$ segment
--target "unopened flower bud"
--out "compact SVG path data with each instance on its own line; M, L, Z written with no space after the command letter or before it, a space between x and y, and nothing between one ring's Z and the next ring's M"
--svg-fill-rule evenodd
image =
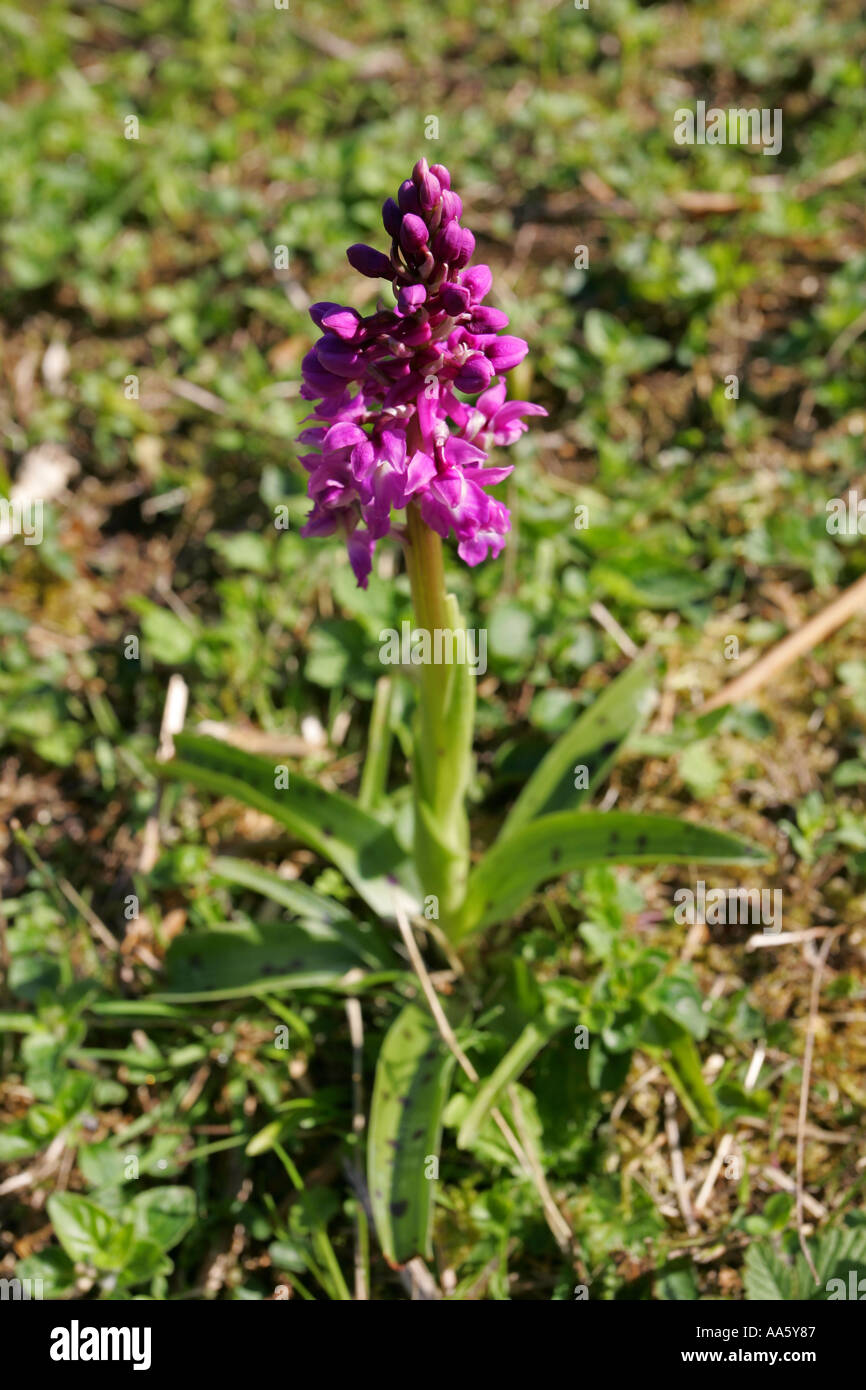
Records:
M485 355L496 373L508 371L519 364L528 353L528 344L522 339L515 336L504 335L495 338L493 342L485 346Z
M492 286L492 274L490 268L484 264L465 269L460 278L460 284L468 289L473 303L478 303L484 299Z
M422 218L411 213L404 216L400 231L400 246L408 255L413 256L420 252L427 243L429 233L426 225Z
M484 334L497 332L507 326L509 321L508 316L502 311L493 307L477 305L473 310L467 325L470 332Z
M432 211L440 201L441 187L437 178L432 173L428 173L426 177L421 181L418 191L420 204L423 212L428 213Z
M454 265L458 267L465 266L474 252L475 246L475 239L473 233L464 227L461 232L461 246L454 261Z
M450 264L454 262L462 246L461 228L456 221L451 221L436 232L433 241L433 252L438 260Z
M448 314L454 317L464 312L470 305L470 292L464 287L447 281L441 287L439 292L441 301Z
M370 278L385 278L393 280L395 272L389 257L374 248L362 243L357 243L349 247L346 254L351 265L362 274Z
M458 195L447 189L442 194L443 222L448 222L454 220L459 220L462 215L463 208L462 201Z
M421 209L417 191L411 180L405 180L399 187L397 199L400 211L406 213L420 214Z
M489 360L479 352L467 358L454 380L454 385L460 390L468 394L476 394L486 389L494 374L493 368Z
M398 205L393 198L387 198L384 203L382 209L383 222L385 229L392 238L398 238L402 221L402 214Z

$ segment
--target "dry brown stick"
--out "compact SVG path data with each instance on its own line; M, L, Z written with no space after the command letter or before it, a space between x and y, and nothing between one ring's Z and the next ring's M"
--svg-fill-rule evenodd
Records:
M188 698L188 688L182 676L173 672L168 684L163 711L156 760L162 762L170 761L174 754L173 736L182 732L185 720ZM156 791L153 809L148 816L145 824L138 868L140 873L148 875L156 864L160 848L159 816L163 786L159 784Z
M736 678L707 700L700 709L702 713L742 700L761 688L794 661L811 650L862 608L866 611L866 575L864 575L795 632L791 633L750 667L748 671Z
M735 1131L729 1131L723 1135L712 1160L694 1205L694 1211L696 1215L701 1213L708 1203L720 1171L736 1138ZM756 1084L765 1056L764 1046L759 1044L754 1050L744 1082L744 1089L748 1094Z
M595 620L613 639L617 644L622 652L632 660L639 655L639 649L601 601L594 601L590 607L590 614Z
M698 1227L695 1219L685 1173L685 1167L680 1142L679 1130L676 1119L676 1095L671 1088L665 1092L664 1102L665 1110L665 1133L670 1153L672 1177L678 1204L687 1232L691 1236L697 1233Z
M119 946L117 938L113 935L95 912L65 877L58 877L57 882L61 891L70 903L81 915L88 924L95 937L109 950L115 952Z
M363 1084L363 1017L359 999L351 996L345 1000L345 1006L352 1049L352 1101L353 1115L352 1126L357 1147L354 1158L354 1165L358 1178L362 1177L360 1153L361 1136L365 1127ZM354 1289L356 1301L370 1301L364 1252L366 1247L366 1217L359 1200L356 1221L354 1260Z
M396 896L392 894L396 919L408 954L441 1037L464 1072L475 1085L480 1079L479 1074L460 1046L442 1007L431 981L408 920ZM519 1162L524 1172L538 1190L547 1223L561 1250L570 1255L574 1253L573 1233L556 1205L542 1171L534 1172L532 1164L514 1132L499 1109L494 1107L490 1113Z
M775 1186L788 1193L797 1194L797 1183L786 1172L772 1164L767 1164L758 1170L760 1174ZM803 1192L803 1208L819 1221L827 1217L827 1208L812 1198L807 1192Z
M808 1104L815 1030L819 1006L821 981L829 950L836 937L845 928L840 928L826 937L821 946L813 972L807 1029L804 1050L798 1118L796 1153L796 1200L795 1209L799 1243L816 1285L819 1283L817 1272L803 1233L805 1132L808 1113Z

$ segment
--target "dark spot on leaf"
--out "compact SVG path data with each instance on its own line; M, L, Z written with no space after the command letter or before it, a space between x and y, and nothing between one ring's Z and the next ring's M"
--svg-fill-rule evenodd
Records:
M396 1201L390 1203L390 1213L394 1218L398 1219L405 1214L408 1209L408 1201L404 1199Z
M645 850L648 842L647 835L642 833L643 834L638 835L636 843L639 851Z
M562 850L560 847L556 847L551 850L551 861L554 863L558 863L562 857Z
M390 1138L385 1142L391 1147L396 1150L400 1149L400 1145L399 1141L392 1138Z
M425 1133L424 1127L420 1127L414 1131L411 1137L414 1140L421 1138Z

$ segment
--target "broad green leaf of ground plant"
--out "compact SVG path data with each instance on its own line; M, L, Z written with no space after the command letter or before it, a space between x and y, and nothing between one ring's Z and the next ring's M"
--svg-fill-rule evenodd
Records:
M828 1230L809 1243L818 1279L816 1283L802 1253L797 1249L795 1256L787 1258L766 1241L752 1244L747 1251L744 1266L745 1298L750 1301L785 1301L800 1300L831 1301L831 1293L841 1300L848 1300L852 1295L859 1298L859 1281L866 1278L866 1226L858 1226ZM833 1279L841 1281L841 1285L827 1287Z
M127 1205L125 1214L132 1219L137 1238L152 1242L165 1252L177 1245L194 1223L196 1214L196 1201L193 1189L181 1186L166 1185L151 1187L135 1195Z
M431 1159L438 1161L443 1111L455 1059L444 1047L433 1019L423 1008L413 1003L404 1008L389 1029L378 1057L371 1108L367 1158L369 1192L376 1230L386 1259L393 1265L403 1264L416 1255L429 1255L435 1178L429 1167Z
M180 735L175 739L176 757L169 763L152 765L158 776L189 782L200 788L233 797L272 816L297 839L333 863L377 914L388 919L394 915L394 894L402 898L407 911L415 913L419 905L414 895L387 880L401 870L406 856L391 831L345 796L325 790L301 775L291 771L285 790L275 788L275 763L214 739L193 735Z
M710 829L677 818L624 812L576 811L541 816L503 840L495 842L472 871L456 939L514 915L534 890L547 880L592 864L757 863L767 858L763 851L734 835Z
M645 653L620 674L557 741L540 762L511 809L499 836L500 842L537 816L567 809L577 809L606 775L626 738L640 726L649 711L653 697L653 667L651 654ZM586 786L575 787L576 767L586 768Z
M376 926L356 920L344 905L312 889L300 881L285 879L273 871L252 862L219 855L212 862L212 870L217 877L255 892L284 907L301 920L325 923L372 968L387 968L396 962L386 940Z
M125 1266L135 1242L135 1229L132 1221L124 1221L110 1214L88 1199L77 1194L65 1192L52 1194L48 1199L47 1210L60 1244L71 1260L88 1264L105 1271L118 1271Z
M379 963L368 955L359 933L354 936L352 924L330 924L310 919L287 924L266 923L214 930L184 932L172 941L166 960L166 988L161 997L170 1000L222 999L267 994L282 988L336 988L348 971L368 970Z

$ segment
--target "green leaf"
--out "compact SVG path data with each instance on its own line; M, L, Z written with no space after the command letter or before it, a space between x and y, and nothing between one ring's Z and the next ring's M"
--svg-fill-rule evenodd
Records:
M133 1221L136 1236L139 1241L155 1243L163 1253L176 1245L193 1225L196 1217L196 1201L193 1189L181 1186L157 1186L138 1193L126 1206L126 1216Z
M852 1283L855 1288L866 1275L866 1228L854 1226L826 1231L810 1243L817 1279L817 1284L803 1256L798 1250L794 1261L788 1261L765 1241L750 1246L745 1259L745 1294L748 1301L790 1301L794 1300L827 1301L846 1300L850 1297Z
M696 1127L702 1131L706 1129L713 1131L719 1128L721 1117L715 1096L704 1080L700 1055L692 1038L684 1026L660 1011L647 1019L641 1047L652 1057L659 1062Z
M16 1121L0 1133L0 1163L6 1164L20 1161L35 1152L40 1146L38 1137L26 1131L23 1121Z
M692 1302L699 1299L699 1289L694 1267L686 1257L669 1262L658 1271L655 1277L655 1288L658 1299L666 1301L685 1301Z
M500 833L500 841L537 816L565 809L577 809L606 775L624 741L644 721L652 702L654 680L651 654L646 653L616 678L550 749L529 779L511 810ZM587 768L587 788L575 787L575 767Z
M108 1187L122 1185L125 1177L125 1157L109 1140L98 1143L83 1145L78 1149L78 1166L89 1187Z
M47 1200L47 1210L59 1242L71 1260L90 1264L99 1269L112 1271L123 1268L134 1241L133 1225L122 1223L99 1206L85 1198L71 1193L54 1193Z
M472 1148L482 1127L504 1091L519 1078L550 1039L574 1017L580 1006L584 993L570 981L552 981L544 986L545 1005L540 1017L527 1024L490 1076L481 1082L473 1099L461 1122L457 1142L459 1148Z
M125 1287L151 1280L158 1275L165 1275L172 1272L173 1264L157 1242L139 1239L132 1246L128 1260L119 1276L119 1287Z
M549 879L595 863L646 864L763 862L765 853L736 836L674 818L624 812L577 811L542 816L492 846L471 873L465 903L456 935L458 940L473 931L514 915L535 889Z
M817 1243L813 1256L821 1293L816 1295L814 1282L806 1267L802 1254L798 1254L798 1263L801 1267L801 1287L808 1287L812 1296L827 1297L826 1285L830 1278L842 1279L847 1288L852 1271L855 1275L854 1283L866 1277L866 1226L857 1226L846 1228L836 1228L823 1233Z
M709 1017L703 1009L703 997L693 979L684 977L681 973L661 977L653 988L646 994L646 1003L651 1006L653 1011L659 1011L686 1029L695 1039L703 1040L709 1031Z
M284 1131L290 1124L290 1120L279 1119L270 1122L259 1130L248 1142L244 1151L247 1156L256 1157L264 1153L271 1152L280 1140Z
M415 1003L406 1006L391 1026L383 1042L377 1065L371 1109L367 1160L370 1197L375 1226L385 1257L392 1265L403 1264L414 1256L430 1253L434 1179L425 1176L429 1157L438 1157L443 1111L455 1059L442 1043L432 1017Z
M627 375L646 372L669 356L671 351L670 345L662 338L632 332L619 318L598 309L589 309L584 317L584 332L587 346L592 354L609 367L614 368Z
M64 1250L56 1246L50 1246L38 1254L32 1255L18 1262L15 1268L15 1276L23 1281L40 1281L40 1285L31 1282L31 1292L36 1297L36 1292L47 1300L53 1300L72 1292L76 1279L74 1265Z
M395 958L385 938L372 926L354 919L344 905L312 889L302 882L284 879L276 873L251 862L227 857L218 857L213 861L212 870L220 877L258 893L287 908L304 922L315 921L330 925L335 939L339 939L365 963L376 969L394 968Z
M349 938L345 924L335 925L306 919L290 924L266 924L182 933L172 941L166 958L167 988L160 997L176 1002L210 998L228 998L267 994L282 988L336 987L349 970L365 969L372 960L359 942Z
M793 1297L792 1290L793 1275L791 1270L776 1251L764 1243L751 1245L746 1254L744 1265L744 1276L745 1298L750 1301L786 1301Z
M287 879L274 872L250 861L226 856L218 856L211 862L212 873L218 878L248 889L276 902L298 916L333 923L349 920L351 916L346 907L333 899L319 893L300 881Z
M496 1105L503 1091L516 1080L530 1064L562 1024L543 1021L528 1024L489 1077L482 1082L462 1120L457 1139L458 1147L462 1149L471 1148L491 1111Z
M131 605L141 613L141 626L142 640L147 650L153 653L158 662L171 666L180 665L192 660L198 635L198 628L182 620L172 612L144 599L135 599Z
M393 895L400 897L410 915L420 910L416 896L384 877L394 876L404 863L405 855L391 831L340 793L329 792L296 772L291 772L286 790L275 788L275 763L210 738L181 734L174 739L177 755L170 763L152 765L156 774L235 798L272 816L300 841L334 863L373 910L381 917L394 918Z

